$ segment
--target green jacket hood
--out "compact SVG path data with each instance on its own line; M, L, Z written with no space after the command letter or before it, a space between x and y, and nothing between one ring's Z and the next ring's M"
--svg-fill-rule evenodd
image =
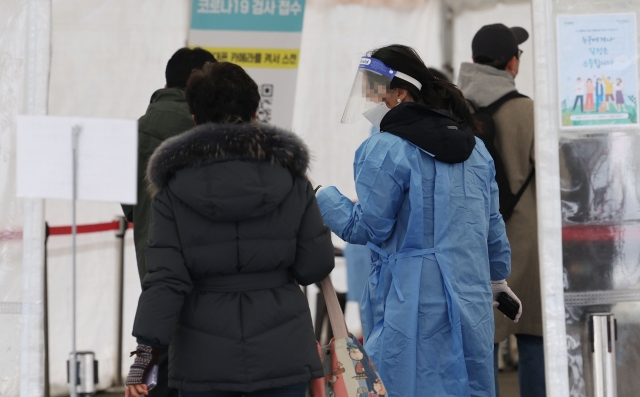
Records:
M184 89L174 88L166 88L155 91L151 97L151 101L147 109L146 114L139 119L139 132L152 138L159 140L158 144L166 139L175 136L177 131L182 132L187 131L195 126L186 99L186 95Z

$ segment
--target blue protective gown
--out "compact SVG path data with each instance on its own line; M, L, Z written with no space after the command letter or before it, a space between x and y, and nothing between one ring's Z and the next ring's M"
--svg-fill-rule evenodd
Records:
M448 164L437 161L428 153L405 140L389 133L381 133L371 137L357 150L354 165L356 189L359 202L355 205L334 187L325 188L318 193L318 202L326 224L345 241L356 244L367 244L374 252L372 265L361 306L365 347L378 369L390 396L400 397L417 396L494 396L493 355L494 328L490 280L503 280L510 274L510 249L499 208L493 161L481 141L477 140L471 156L464 163Z
M347 301L351 301L360 302L364 292L365 285L367 281L371 262L371 250L365 246L353 244L347 244L343 252L346 263L347 273Z

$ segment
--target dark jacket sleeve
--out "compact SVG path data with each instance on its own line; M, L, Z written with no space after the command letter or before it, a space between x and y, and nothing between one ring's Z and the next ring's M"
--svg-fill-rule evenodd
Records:
M137 338L138 343L160 348L168 346L174 333L185 296L192 290L192 280L183 259L182 249L178 234L171 203L171 197L168 189L165 189L153 199L149 240L146 250L146 261L148 273L144 278L133 330L133 335Z
M121 204L124 216L128 222L133 222L133 212L134 206L132 205L125 204Z
M295 263L291 269L294 278L302 285L308 285L322 280L328 276L334 268L335 258L330 229L325 225L316 200L315 193L310 183L304 181L307 187L306 192L306 207L300 225L297 237L297 246Z

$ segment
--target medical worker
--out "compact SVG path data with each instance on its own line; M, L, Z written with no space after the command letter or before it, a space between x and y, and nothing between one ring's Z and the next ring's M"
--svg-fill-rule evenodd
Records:
M325 223L346 242L368 246L375 254L361 306L361 312L367 351L380 372L390 397L423 396L494 396L493 363L493 338L494 328L492 304L500 292L505 292L519 302L504 280L510 274L510 249L498 204L498 192L493 161L481 141L474 137L475 124L463 96L454 85L432 76L414 49L399 45L392 45L374 51L361 59L356 78L342 121L351 123L363 115L382 131L366 140L356 152L354 166L356 190L359 201L355 204L333 187L323 188L312 181Z

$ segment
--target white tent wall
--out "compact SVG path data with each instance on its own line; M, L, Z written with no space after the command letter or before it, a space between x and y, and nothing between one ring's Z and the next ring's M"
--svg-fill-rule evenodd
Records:
M175 50L186 44L191 0L52 0L52 55L48 102L50 115L136 119L144 113L152 93L163 86L166 61ZM416 8L409 11L396 8L309 1L305 16L293 127L303 137L313 153L312 174L319 183L333 184L350 197L356 198L351 167L355 150L370 134L370 125L365 119L351 126L339 123L361 55L374 48L393 43L407 44L416 48L428 66L440 68L444 61L442 44L443 14L440 0L414 1ZM15 114L23 111L25 76L27 0L2 0L0 6L0 153L0 396L18 395L19 348L21 339L20 320L22 294L20 281L22 276L20 240L2 241L4 231L19 231L22 227L22 205L15 197ZM78 237L78 349L95 351L100 362L100 390L110 386L115 379L117 338L117 246L113 232ZM71 349L70 292L71 282L71 238L64 236L50 237L48 245L49 295L50 378L52 395L68 394L65 364ZM529 2L475 11L457 11L454 26L454 68L458 70L460 62L469 60L471 37L483 25L495 22L522 26L531 32L531 14ZM125 293L124 352L132 351L136 343L130 335L140 289L130 231L125 256ZM122 211L117 204L79 202L77 219L80 224L110 221ZM63 200L46 200L45 219L53 226L71 224L71 203ZM525 52L517 85L521 92L533 96L533 54L531 40L523 45ZM128 371L129 359L125 354L123 372Z
M152 93L165 85L164 71L167 61L176 50L186 44L190 6L190 0L53 0L52 31L52 52L49 115L136 119L144 114ZM99 390L111 386L116 376L117 338L117 300L118 250L114 231L78 236L78 334L77 345L79 350L94 351L99 362ZM49 293L50 379L52 396L68 393L65 364L71 349L71 236L52 236L48 242ZM131 231L128 231L125 259L124 353L135 349L135 341L131 334L140 286ZM78 202L78 224L109 222L122 213L120 206L112 203ZM53 226L71 224L71 203L67 200L46 200L46 221ZM123 354L126 372L130 361L127 354Z
M302 136L311 149L313 157L311 176L319 183L335 185L345 194L355 200L356 196L353 180L353 158L356 148L370 135L371 125L364 117L357 123L350 125L339 124L356 73L360 58L368 51L388 44L399 43L415 47L427 65L439 68L443 62L441 38L442 18L440 2L436 0L422 1L414 10L405 11L383 7L370 7L360 4L343 4L325 5L315 2L307 6L304 23L293 126L295 132Z
M44 226L42 222L42 200L20 200L16 198L16 160L15 151L17 114L41 115L46 113L46 103L49 71L50 27L50 0L6 0L0 3L0 125L0 356L0 396L35 395L42 394L44 382L44 338L42 313L43 259ZM24 231L24 241L20 241Z
M474 35L482 26L495 23L502 23L510 27L517 26L525 28L530 33L530 38L519 47L524 51L521 60L519 73L516 79L516 86L520 92L532 98L534 94L534 78L533 67L534 63L531 3L527 1L513 4L497 4L493 7L487 9L462 11L454 17L453 38L453 61L454 73L457 77L461 62L472 62L471 43Z
M0 38L0 114L0 240L0 295L0 350L2 357L0 361L0 395L17 395L19 390L19 368L20 358L22 293L21 289L22 271L22 240L10 238L18 236L21 231L23 222L21 201L15 198L16 187L15 170L16 113L23 111L25 76L27 25L27 5L25 1L15 0L0 2Z

